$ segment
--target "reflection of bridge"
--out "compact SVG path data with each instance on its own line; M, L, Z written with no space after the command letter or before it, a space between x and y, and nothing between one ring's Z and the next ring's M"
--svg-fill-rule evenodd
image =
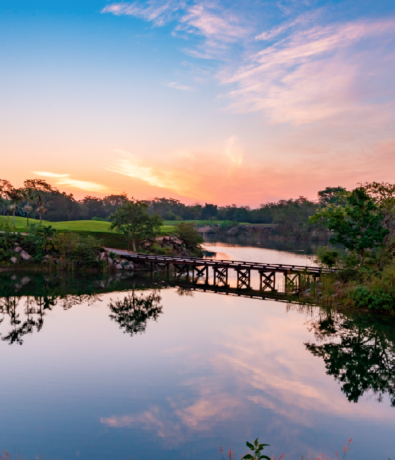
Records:
M167 256L162 256L142 254L136 254L121 250L107 248L116 254L128 259L132 260L135 264L147 266L147 263L152 271L163 270L170 274L170 267L173 267L175 277L191 277L195 284L201 281L207 286L209 285L209 269L211 269L213 276L213 284L210 286L219 287L228 287L228 277L230 269L237 274L237 289L251 289L251 273L255 272L259 274L259 287L258 292L267 291L276 292L276 274L281 273L284 279L286 291L294 291L299 289L301 276L312 278L320 277L322 273L329 273L335 270L323 269L319 267L278 264L272 264L226 260L219 260L189 257Z
M186 290L202 292L211 292L217 294L241 297L264 300L274 300L289 303L298 303L297 298L286 293L282 293L277 291L265 291L249 288L250 289L225 286L216 286L212 284L205 284L197 283L192 281L176 279L168 279L161 284L161 287L178 287Z

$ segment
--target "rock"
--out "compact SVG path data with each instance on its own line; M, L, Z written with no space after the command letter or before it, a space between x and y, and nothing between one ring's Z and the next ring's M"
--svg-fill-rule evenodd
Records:
M14 252L20 253L22 250L22 248L18 246L17 245L14 249Z
M26 251L22 250L21 249L20 254L21 258L26 261L28 261L31 257Z
M107 260L109 266L112 266L114 262L113 261L109 256Z
M118 270L122 270L122 268L123 268L121 264L117 263L116 265L115 263L115 268Z
M179 239L174 237L174 238L171 239L171 243L174 244L181 246L183 243L184 242Z
M101 261L105 259L106 259L107 255L107 254L106 252L102 252L100 255L100 259L99 260Z
M15 257L11 257L10 261L14 264L16 264L18 261L19 260Z
M128 262L130 263L126 266L125 267L126 270L134 270L134 266L133 262Z
M43 258L44 260L48 260L51 256L48 254L46 254Z

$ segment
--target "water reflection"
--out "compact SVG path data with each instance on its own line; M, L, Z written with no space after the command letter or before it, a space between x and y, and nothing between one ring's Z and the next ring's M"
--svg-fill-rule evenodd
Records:
M108 306L110 319L117 323L122 331L132 336L144 333L150 321L156 321L163 313L160 290L171 284L179 296L192 296L193 292L185 280L177 279L167 282L143 278L137 278L130 275L83 277L64 276L63 278L49 277L42 274L28 275L13 275L4 272L0 277L0 334L1 340L10 344L23 344L25 336L42 330L46 314L56 306L68 310L75 306L84 304L91 305L102 300L104 293L128 291L126 295L117 299L110 299ZM378 401L382 401L384 395L389 396L393 408L395 404L395 334L392 317L384 317L376 315L343 313L314 307L288 304L288 310L294 310L312 317L307 323L308 330L314 334L315 340L304 343L308 351L324 361L327 372L342 384L341 388L348 400L356 403L365 392L372 391L376 396Z
M314 355L323 359L328 375L331 375L341 383L341 388L348 400L356 403L364 393L370 390L376 395L378 401L382 401L384 395L388 396L393 407L395 406L395 341L394 330L391 326L392 321L388 318L368 315L368 314L348 316L344 314L332 311L325 312L320 311L319 317L309 323L309 330L314 333L316 343L310 342L305 344L307 349Z
M143 293L137 294L134 290L121 300L111 301L109 305L111 319L117 322L124 331L132 336L138 333L144 333L146 329L148 320L157 320L163 309L164 308L160 305L161 297L156 289L147 293Z
M15 437L26 458L32 458L48 445L52 450L45 458L74 458L77 449L82 458L159 458L167 460L213 458L218 451L222 437L227 435L240 454L245 444L245 432L249 439L259 436L282 449L272 455L307 453L329 445L335 435L338 449L340 439L359 436L358 446L372 454L374 448L389 454L369 458L388 458L395 445L388 433L394 429L393 410L386 402L388 396L394 406L394 384L395 330L392 318L325 311L315 306L285 305L278 301L244 298L232 290L200 292L185 279L153 279L125 274L110 276L99 275L53 277L41 274L0 274L0 320L2 372L5 377L0 380L1 407L0 426L0 448L7 447ZM375 435L374 446L369 446L367 433ZM374 393L383 403L362 396ZM334 380L341 383L342 392Z

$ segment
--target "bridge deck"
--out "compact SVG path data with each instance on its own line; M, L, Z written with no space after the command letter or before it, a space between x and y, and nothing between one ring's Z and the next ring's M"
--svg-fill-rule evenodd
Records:
M117 249L105 248L110 251L111 251L120 256L136 261L149 262L153 262L157 264L167 264L190 265L199 267L228 268L246 270L244 269L255 270L261 272L303 273L319 275L323 273L332 273L336 271L335 269L327 269L319 267L298 265L276 264L256 262L252 262L229 260L224 260L210 259L191 257L167 256L151 255L135 253Z

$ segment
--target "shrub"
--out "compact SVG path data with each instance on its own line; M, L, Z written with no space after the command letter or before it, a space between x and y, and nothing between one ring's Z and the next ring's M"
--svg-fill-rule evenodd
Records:
M176 226L175 231L176 235L183 241L187 249L193 253L201 253L201 245L204 241L203 237L199 233L194 224L194 223L181 222Z
M386 292L380 289L370 289L368 286L360 285L349 291L349 297L354 303L356 307L360 308L364 308L380 310L389 310L394 308L395 304L395 297L393 293Z

